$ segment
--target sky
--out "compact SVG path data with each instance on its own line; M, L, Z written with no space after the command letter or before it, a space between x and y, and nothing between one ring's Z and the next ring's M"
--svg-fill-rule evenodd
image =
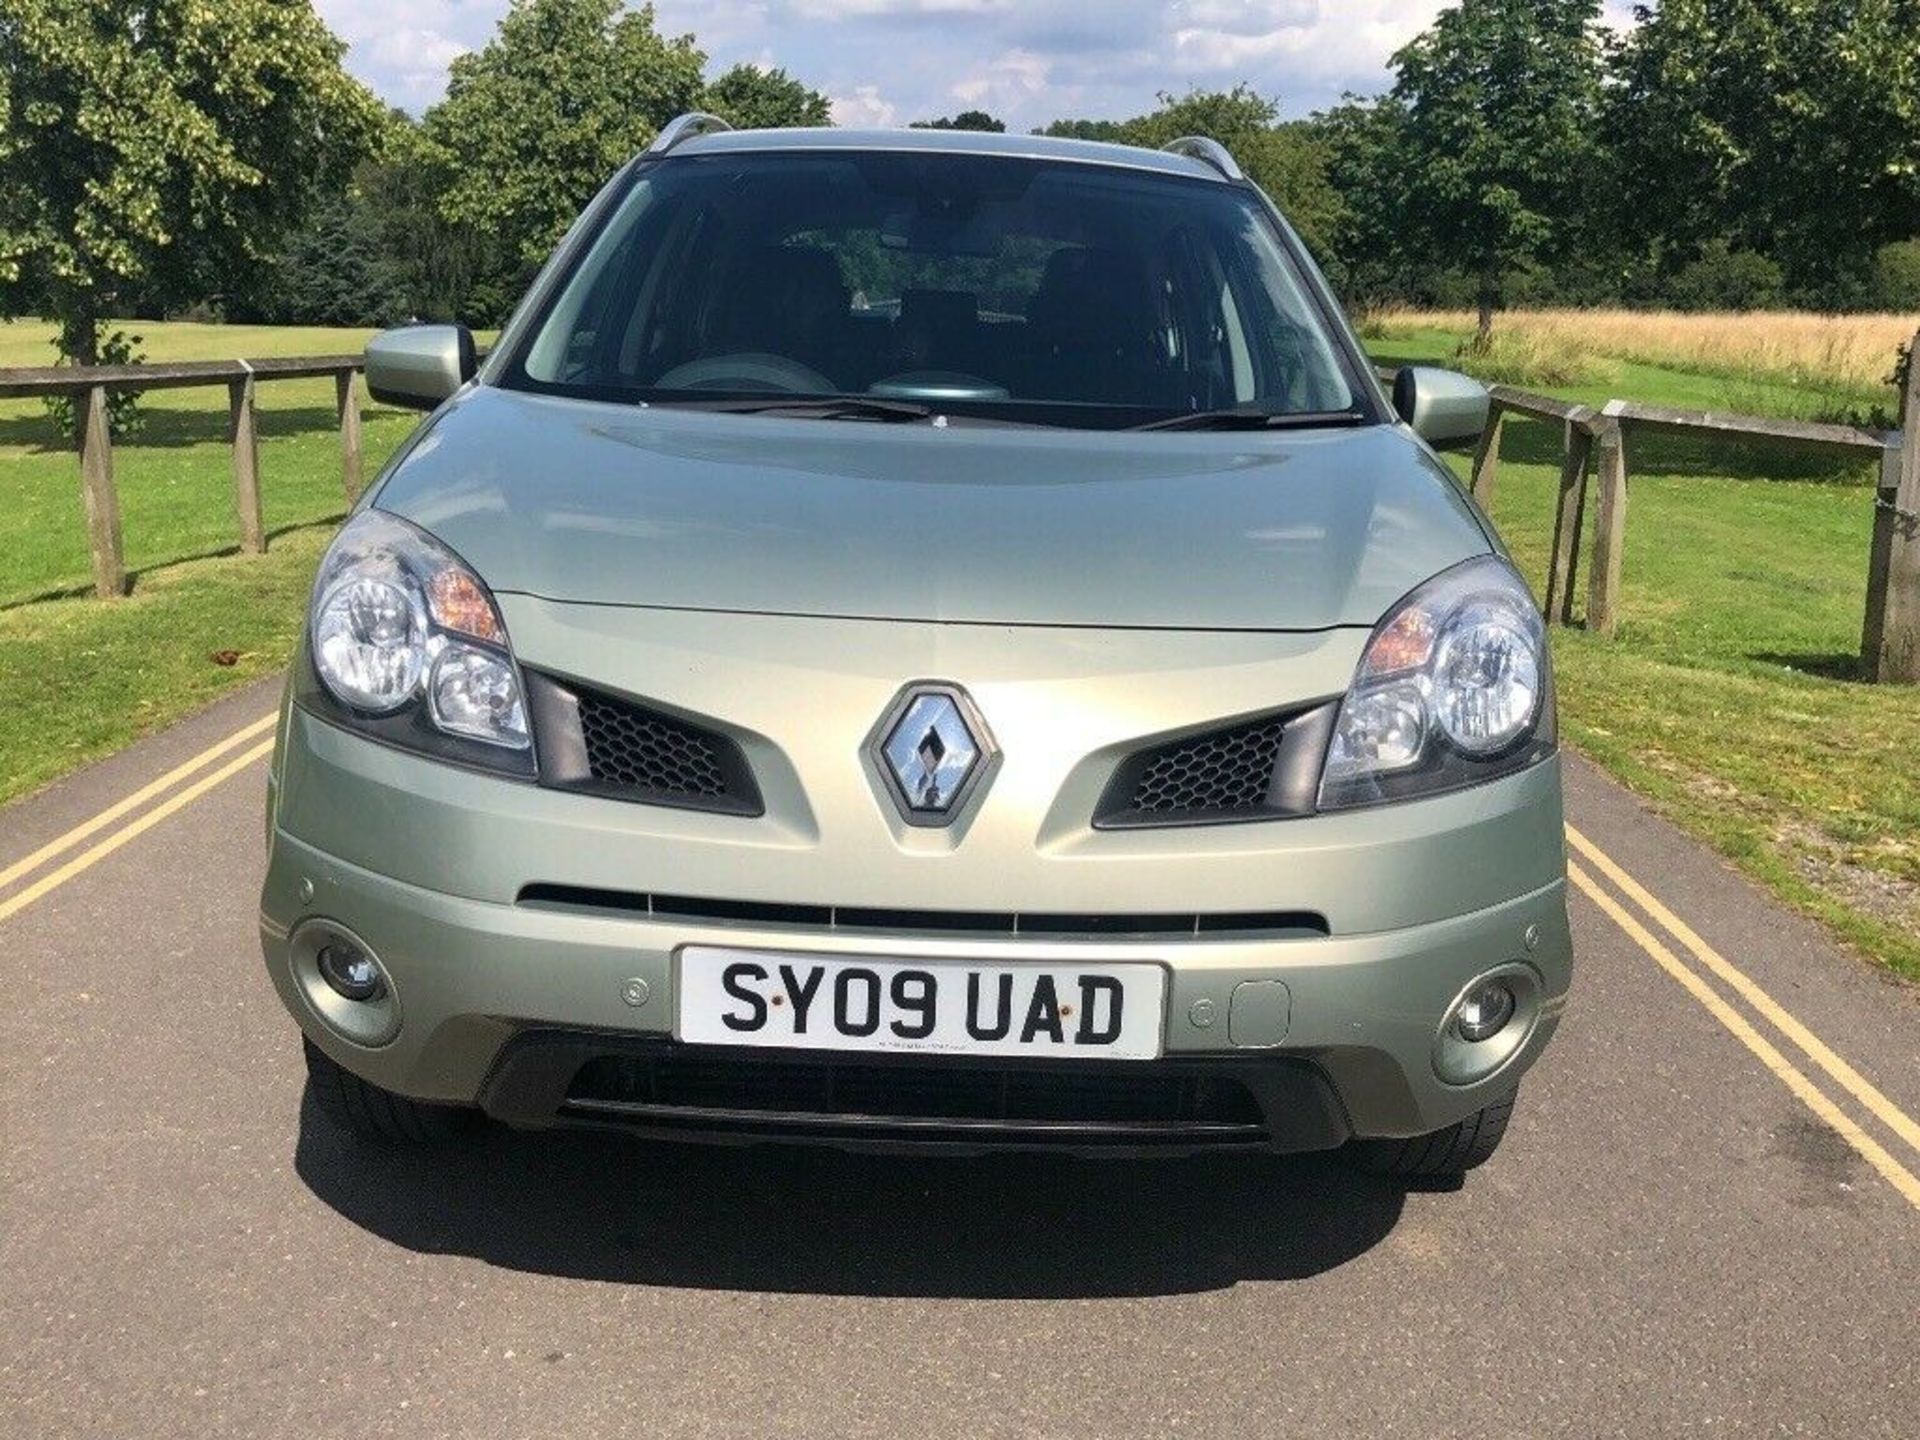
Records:
M1228 87L1243 81L1280 100L1285 114L1299 117L1334 102L1347 90L1368 95L1386 87L1389 55L1433 21L1445 0L730 0L656 0L659 28L670 36L691 32L710 58L710 76L738 61L780 66L831 98L836 124L890 126L973 108L989 110L1020 131L1060 118L1123 118L1152 110L1157 91ZM508 3L500 0L316 0L318 11L349 47L346 66L384 98L417 114L443 93L447 63L461 51L483 47Z

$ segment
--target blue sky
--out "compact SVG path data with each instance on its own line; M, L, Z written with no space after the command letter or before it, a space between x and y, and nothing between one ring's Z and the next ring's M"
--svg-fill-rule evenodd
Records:
M1155 92L1250 82L1296 116L1323 107L1348 89L1368 94L1385 86L1387 58L1444 8L1443 0L735 0L659 0L655 8L663 32L695 34L716 70L741 60L782 66L831 97L839 123L889 125L982 107L1024 130L1063 116L1121 118L1151 109ZM385 98L417 113L442 93L447 62L463 50L484 46L508 0L316 0L318 11L349 46L347 66Z

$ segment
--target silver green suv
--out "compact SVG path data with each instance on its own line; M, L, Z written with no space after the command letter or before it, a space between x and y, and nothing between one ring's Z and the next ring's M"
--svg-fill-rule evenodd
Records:
M690 115L619 172L564 239L483 366L457 327L402 329L367 348L372 393L432 411L337 537L320 568L278 735L260 924L268 973L304 1032L314 1094L331 1113L377 1136L439 1137L480 1113L516 1126L586 1125L705 1140L803 1139L857 1147L1057 1146L1085 1152L1338 1149L1394 1174L1453 1174L1486 1159L1563 1008L1571 969L1551 670L1537 609L1494 535L1430 449L1479 434L1487 396L1460 376L1410 369L1388 399L1298 238L1217 144L1183 140L1165 150L939 132L739 131Z

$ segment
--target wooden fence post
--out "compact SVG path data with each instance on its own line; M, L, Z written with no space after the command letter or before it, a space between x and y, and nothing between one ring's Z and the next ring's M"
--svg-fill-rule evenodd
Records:
M1570 417L1564 423L1564 459L1560 478L1552 554L1542 616L1550 623L1571 624L1580 539L1584 521L1588 464L1595 439L1590 419Z
M1587 625L1590 632L1609 638L1614 634L1618 621L1622 557L1627 507L1627 473L1620 421L1609 415L1602 420L1596 438L1599 490L1594 541L1590 565Z
M1903 398L1901 446L1885 452L1876 496L1863 639L1863 664L1869 676L1884 683L1920 683L1920 335L1916 337Z
M229 382L235 512L238 523L241 551L248 554L264 553L265 539L260 490L254 378L250 370L244 378Z
M1490 402L1488 422L1478 443L1471 470L1470 492L1482 511L1490 515L1500 456L1500 449L1506 411L1497 399Z
M342 450L343 484L349 505L357 499L363 487L361 419L356 370L348 369L338 373L335 378L338 415Z
M89 389L83 402L75 395L75 415L80 431L83 494L95 590L101 599L122 597L126 585L121 518L114 479L106 387L97 384Z

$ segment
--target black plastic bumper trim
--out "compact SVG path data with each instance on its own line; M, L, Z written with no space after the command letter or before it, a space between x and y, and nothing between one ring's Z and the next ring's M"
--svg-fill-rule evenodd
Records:
M1234 1147L1289 1153L1334 1149L1352 1136L1344 1108L1325 1073L1307 1058L1281 1055L1166 1057L1153 1061L1113 1062L1017 1060L997 1063L992 1057L848 1053L837 1058L868 1066L1054 1071L1067 1078L1103 1066L1108 1073L1203 1075L1238 1081L1253 1098L1261 1117L1257 1124L1211 1120L1013 1119L823 1113L676 1104L570 1096L573 1081L590 1061L607 1057L686 1059L743 1066L827 1060L823 1052L783 1052L686 1045L666 1038L589 1031L528 1029L504 1046L478 1098L482 1109L499 1121L522 1128L588 1127L715 1143L800 1142L855 1149L942 1150L1048 1149L1088 1154L1174 1154Z

